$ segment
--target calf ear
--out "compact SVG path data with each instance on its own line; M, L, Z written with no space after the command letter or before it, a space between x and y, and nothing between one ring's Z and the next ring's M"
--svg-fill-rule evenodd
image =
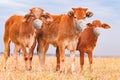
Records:
M72 9L74 12L76 8L72 8Z
M68 14L68 16L73 17L74 17L74 12L73 11L69 11Z
M90 27L94 26L90 23L85 24L89 27Z
M47 13L45 14L46 18L47 23L48 22L52 22L53 20L53 16L52 18L51 14Z
M53 17L48 13L45 13L44 16L43 14L41 18L44 23L52 22L53 21Z
M87 17L89 18L93 16L93 12L88 11L86 14L86 18Z
M29 22L32 15L30 14L26 14L23 19L23 22Z
M101 25L103 26L102 27L105 29L109 29L110 27L111 26L105 23Z

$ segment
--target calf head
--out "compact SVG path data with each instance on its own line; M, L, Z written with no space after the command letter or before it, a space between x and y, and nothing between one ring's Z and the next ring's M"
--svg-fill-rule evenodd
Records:
M75 21L76 25L76 30L82 32L83 28L87 25L86 24L85 25L83 20L77 20L79 21ZM71 17L76 18L76 16L75 16L73 11L69 11L67 15Z
M43 14L44 10L41 8L32 8L28 11L31 11L29 13L25 15L23 21L28 22L32 19L40 19Z
M98 36L100 35L100 30L101 28L105 29L109 29L110 28L109 24L104 23L102 24L100 20L95 20L91 23L89 23L88 22L87 27L90 27L94 29L95 30L93 30L95 35Z
M52 18L49 13L44 13L44 10L41 8L31 8L29 13L24 16L23 21L24 22L31 22L32 20L33 24L33 27L36 29L40 29L43 23L46 23L52 21Z
M89 18L93 16L93 13L89 11L87 13L88 8L83 8L79 7L81 8L72 8L72 10L73 10L76 17L76 24L77 30L81 32L85 29L86 25L86 23L84 21L87 16Z
M32 14L35 18L39 19L41 16L42 15L43 15L44 10L41 8L31 8L30 10L30 14Z
M75 16L76 14L76 19L79 20L84 20L87 16L88 18L93 16L93 13L89 11L87 13L88 8L83 8L79 7L81 8L72 8L72 11L73 9Z

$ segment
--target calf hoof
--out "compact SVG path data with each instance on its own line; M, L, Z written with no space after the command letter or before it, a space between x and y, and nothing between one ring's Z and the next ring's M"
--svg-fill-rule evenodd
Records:
M56 71L60 71L60 67L56 67Z
M4 66L5 71L6 70L6 66Z
M60 73L65 73L65 70L60 70Z
M42 72L46 71L47 68L44 66L43 66L39 68L39 71Z
M83 75L84 73L84 71L82 70L80 70L80 74Z
M15 65L14 69L17 70L18 69Z
M29 68L30 69L26 69L29 71L33 70Z
M76 71L75 71L70 72L74 75L75 73L76 75Z
M93 69L88 70L92 73L93 71Z
M28 71L32 70L32 69L31 65L28 69L26 66L26 70Z

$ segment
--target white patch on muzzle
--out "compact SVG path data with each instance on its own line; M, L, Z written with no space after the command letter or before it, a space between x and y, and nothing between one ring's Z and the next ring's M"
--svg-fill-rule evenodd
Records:
M94 32L95 36L99 36L101 33L101 28L94 28Z
M77 24L76 29L81 32L85 29L86 25L86 24L84 20L80 20L76 21Z
M44 22L40 21L42 20L36 19L33 21L33 25L35 29L40 29L42 27L42 23Z

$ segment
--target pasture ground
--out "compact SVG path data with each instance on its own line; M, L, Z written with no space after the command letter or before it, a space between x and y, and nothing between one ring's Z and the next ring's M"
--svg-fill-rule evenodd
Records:
M93 58L93 71L91 74L88 69L89 69L89 65L88 58L85 58L84 71L84 73L79 73L80 69L79 61L79 57L76 57L75 67L76 71L76 74L71 74L70 71L70 67L71 61L70 57L66 57L65 60L65 73L60 73L55 71L56 63L56 57L54 56L47 56L46 59L46 64L45 71L41 72L39 69L39 65L38 56L34 56L33 58L32 65L32 70L30 71L26 71L24 67L24 64L23 57L20 55L18 63L17 71L15 68L14 70L14 58L11 56L8 60L8 66L7 70L5 70L3 69L4 65L4 56L2 55L0 55L0 80L120 80L120 57L100 58L102 57Z

